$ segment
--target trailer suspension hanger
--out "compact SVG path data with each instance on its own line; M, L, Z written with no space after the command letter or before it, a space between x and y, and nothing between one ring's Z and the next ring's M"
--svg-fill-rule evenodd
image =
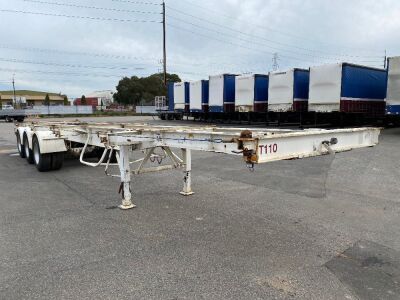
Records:
M131 182L131 177L148 172L156 172L174 169L183 169L183 188L181 194L187 196L192 195L192 150L213 152L241 156L250 171L254 171L254 165L272 161L302 158L340 152L363 147L370 147L378 144L380 128L362 128L327 130L319 129L297 130L235 128L221 128L210 126L195 127L183 126L160 126L144 124L59 122L18 123L14 131L18 137L18 142L27 141L29 150L34 148L33 139L37 140L40 146L39 158L43 155L80 150L80 162L85 165L93 167L104 166L106 176L119 177L121 181L120 190L122 197L121 209L127 209L135 207L132 201ZM89 162L83 158L90 148L103 149L98 162ZM110 166L116 166L119 170L118 174L110 174ZM182 156L177 155L172 149L181 149ZM43 168L43 163L39 170L50 171L53 167ZM114 152L117 163L111 161ZM137 153L143 153L142 159L137 157ZM162 164L168 158L170 164ZM157 166L146 166L151 163ZM34 160L35 164L40 165Z

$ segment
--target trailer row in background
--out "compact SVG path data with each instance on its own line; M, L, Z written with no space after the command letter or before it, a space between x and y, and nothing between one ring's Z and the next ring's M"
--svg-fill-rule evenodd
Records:
M226 74L211 76L206 80L191 82L170 83L168 89L169 111L188 114L239 113L264 113L268 112L281 113L290 112L343 113L353 113L362 114L369 117L378 117L386 114L393 115L400 115L400 57L388 58L388 70L346 63L335 64L312 67L308 70L295 68L284 72L272 72L267 75L261 74L244 75Z

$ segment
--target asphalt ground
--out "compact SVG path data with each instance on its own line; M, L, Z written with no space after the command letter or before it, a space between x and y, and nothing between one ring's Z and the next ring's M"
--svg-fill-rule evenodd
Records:
M233 156L201 152L193 152L193 196L180 196L183 175L180 170L134 176L132 186L135 208L124 212L114 207L120 203L119 180L105 177L103 169L86 167L71 159L67 160L60 172L40 173L16 154L13 124L0 122L0 299L400 299L400 151L400 129L385 129L377 147L361 149L330 156L275 162L257 166L254 173L248 172L241 159ZM171 124L146 117L95 118L94 121L144 121L160 124Z

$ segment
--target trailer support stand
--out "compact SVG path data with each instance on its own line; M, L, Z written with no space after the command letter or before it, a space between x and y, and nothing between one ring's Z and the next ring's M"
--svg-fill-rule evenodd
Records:
M120 192L122 192L122 204L118 207L121 209L125 210L130 209L135 207L137 206L133 204L131 200L131 191L130 187L131 175L129 155L129 148L131 147L127 146L123 145L124 146L120 146L119 162L119 166L121 175L121 183Z
M179 193L186 196L188 196L194 194L194 193L191 188L191 150L189 149L182 149L182 152L185 166L184 175L184 182L183 191Z

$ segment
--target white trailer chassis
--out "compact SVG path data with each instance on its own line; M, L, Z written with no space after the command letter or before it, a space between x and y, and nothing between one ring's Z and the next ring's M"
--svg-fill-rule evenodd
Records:
M60 153L76 150L80 151L80 161L85 165L93 167L104 166L106 175L114 177L120 177L121 182L120 189L122 200L121 209L129 209L135 207L133 203L130 185L132 175L180 168L184 170L182 194L187 196L193 194L191 186L191 150L215 152L242 156L249 170L254 170L254 164L280 160L295 159L351 150L357 148L377 146L380 132L380 128L361 128L326 130L321 129L295 130L230 128L221 128L210 126L196 127L174 126L159 126L143 124L60 122L33 122L17 124L15 131L17 138L18 148L22 157L27 157L29 162L35 163L40 171L49 171L60 167ZM84 159L87 149L94 147L103 148L100 158L97 162L89 162ZM111 174L109 170L111 165L119 166L119 174ZM143 157L132 159L134 153L139 153L143 151ZM171 149L181 149L182 153L181 157L174 153ZM147 167L149 163L159 163L154 167ZM161 164L168 157L170 164ZM117 163L112 163L112 156L115 155Z

